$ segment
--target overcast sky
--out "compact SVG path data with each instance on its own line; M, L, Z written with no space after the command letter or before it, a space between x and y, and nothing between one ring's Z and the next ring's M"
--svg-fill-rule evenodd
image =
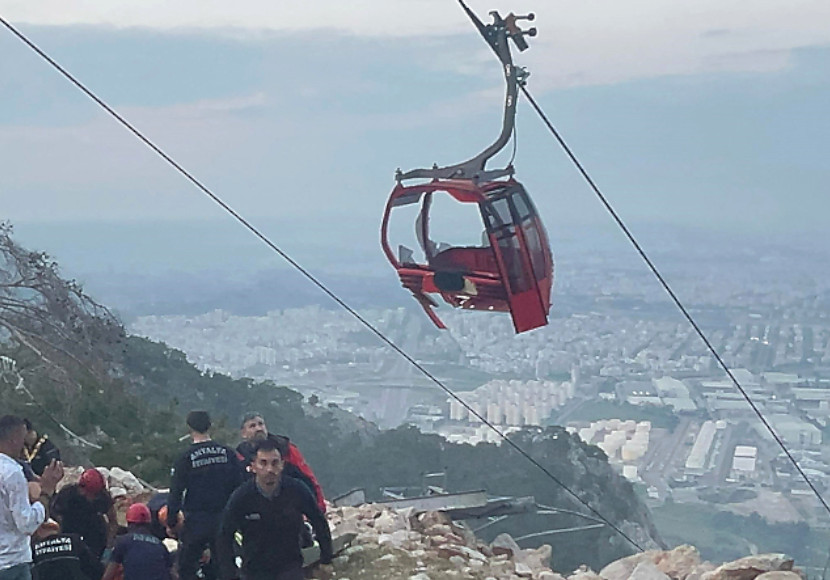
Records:
M241 212L255 219L346 219L369 227L371 242L396 169L454 163L474 155L494 138L500 125L502 90L498 64L453 0L258 0L236 1L0 0L0 12ZM625 219L755 231L823 230L829 209L826 140L830 130L830 3L825 0L757 0L751 4L716 0L523 1L470 0L485 20L488 9L535 11L539 34L516 60L531 69L530 88ZM0 217L18 221L219 219L221 214L184 181L6 31L0 30ZM526 104L521 104L516 166L550 229L574 223L602 223L609 219Z

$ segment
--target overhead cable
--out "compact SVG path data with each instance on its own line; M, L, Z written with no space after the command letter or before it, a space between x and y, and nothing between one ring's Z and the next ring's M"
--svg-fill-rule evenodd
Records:
M830 507L814 484L799 465L781 438L774 430L771 425L729 368L723 359L665 279L592 178L525 86L520 86L521 90L536 112L593 191L653 274L710 352L780 447L829 515Z
M529 461L536 467L638 550L643 551L642 547L627 534L567 486L548 469L460 397L355 310L235 210L152 141L21 32L0 15L0 23L21 41L43 59L155 153L174 168L198 189L276 253L331 299L350 314L372 333L456 401L498 436L502 441Z

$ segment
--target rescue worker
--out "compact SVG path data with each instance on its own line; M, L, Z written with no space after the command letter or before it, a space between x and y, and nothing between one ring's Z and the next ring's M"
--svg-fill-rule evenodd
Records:
M102 580L113 580L118 577L119 573L123 574L123 580L171 580L171 570L173 566L173 557L160 539L153 534L150 528L151 522L151 512L147 505L142 503L136 503L129 506L126 515L128 530L127 534L118 538Z
M95 557L91 551L78 534L68 533L62 533L59 524L53 520L47 520L36 532L32 549L33 553L33 566L32 570L33 580L100 580L104 570L103 565Z
M68 485L59 491L51 504L51 516L59 522L63 532L79 534L98 560L100 560L106 548L112 545L118 529L117 517L113 499L106 487L106 483L101 473L96 468L89 468L83 472L77 484Z
M174 465L168 503L166 523L170 535L178 534L181 541L178 557L178 568L180 580L194 580L200 565L200 560L205 549L209 548L213 559L215 559L215 538L218 530L221 513L230 496L243 480L244 471L235 451L231 448L211 440L209 433L211 422L208 413L204 411L191 411L186 420L193 443L179 458ZM210 562L203 569L209 580L215 578L214 563ZM179 520L179 512L184 509L184 522L179 533L175 530Z
M242 441L236 448L246 468L248 470L254 455L253 450L259 441L267 439L272 440L276 443L284 462L284 475L300 480L307 485L315 497L316 502L321 511L325 514L326 508L323 491L315 476L297 447L286 436L269 433L265 421L260 413L252 412L243 416L240 429Z
M321 554L320 560L329 574L332 555L332 541L328 523L316 504L315 498L305 485L295 479L283 476L284 463L277 442L271 439L262 439L255 444L251 468L254 476L233 493L224 511L216 547L222 580L242 579L247 580L300 580L304 578L302 567L303 557L297 538L303 526L303 515L309 519L319 543ZM234 542L237 531L242 534L242 571L237 568L234 552Z
M169 492L165 491L159 491L146 503L151 513L151 522L150 527L153 534L161 540L167 538L166 526L168 509L167 506ZM177 530L180 524L172 527Z
M59 449L53 444L46 434L40 435L34 428L32 424L28 419L24 419L27 431L24 441L23 458L30 464L33 471L38 477L42 475L45 467L49 465L52 460L60 461L61 457Z

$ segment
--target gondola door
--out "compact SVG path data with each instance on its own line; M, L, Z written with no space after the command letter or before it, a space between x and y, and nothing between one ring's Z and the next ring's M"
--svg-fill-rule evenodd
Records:
M482 204L482 211L492 246L495 251L515 330L519 333L546 325L548 308L540 293L539 282L536 278L526 235L526 229L536 233L533 224L534 216L530 214L522 215L524 209L527 205L519 192L509 189L496 196L490 196L488 203ZM524 221L530 228L523 228Z

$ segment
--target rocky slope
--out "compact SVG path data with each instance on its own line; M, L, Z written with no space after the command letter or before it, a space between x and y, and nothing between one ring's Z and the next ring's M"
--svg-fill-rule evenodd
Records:
M602 452L559 427L527 428L509 437L556 481L506 445L482 444L475 446L456 444L410 427L383 430L330 405L308 406L301 394L276 384L202 372L188 361L185 354L158 343L126 335L117 317L84 293L80 285L61 276L58 265L45 254L26 250L13 241L11 227L0 224L0 354L10 362L0 374L0 409L27 417L62 449L63 458L76 464L120 465L158 486L168 485L170 465L187 444L179 438L185 432L184 414L198 407L213 414L215 439L235 444L240 416L253 409L262 413L272 431L292 436L329 496L363 487L369 500L381 498L381 487L423 490L425 473L445 473L444 489L454 492L484 490L491 496L533 497L537 503L586 514L586 503L643 546L659 547L659 537L648 511L629 484L613 470ZM555 537L559 565L567 570L586 562L596 567L631 553L629 544L609 528L601 527L574 534L562 534ZM501 533L526 534L548 530L552 519L534 515L512 517L485 530L489 541ZM558 527L584 526L584 519L564 512L554 515Z
M483 542L467 529L450 521L445 514L434 512L391 511L370 503L356 508L340 508L329 511L329 520L335 534L356 533L355 541L334 560L335 577L344 580L435 580L444 578L463 580L629 580L774 580L802 580L803 576L793 565L793 560L782 554L762 554L719 565L703 561L694 547L686 545L670 550L649 550L612 562L597 573L583 565L568 575L556 571L556 555L548 544L532 550L521 549L509 535L501 534L489 543Z
M685 545L669 550L649 550L611 562L597 572L584 565L569 573L557 566L557 555L549 544L533 549L521 549L509 534L500 534L491 542L485 542L464 526L453 521L444 513L431 511L393 510L378 504L364 504L357 507L329 508L327 515L334 536L352 536L352 542L333 560L334 578L341 580L523 580L804 580L804 574L795 567L792 559L783 554L760 554L721 564L703 561L695 547ZM147 501L153 491L130 472L115 467L111 469L100 468L106 478L121 516L133 501ZM77 481L83 468L68 468L62 486ZM315 570L312 577L322 577Z

